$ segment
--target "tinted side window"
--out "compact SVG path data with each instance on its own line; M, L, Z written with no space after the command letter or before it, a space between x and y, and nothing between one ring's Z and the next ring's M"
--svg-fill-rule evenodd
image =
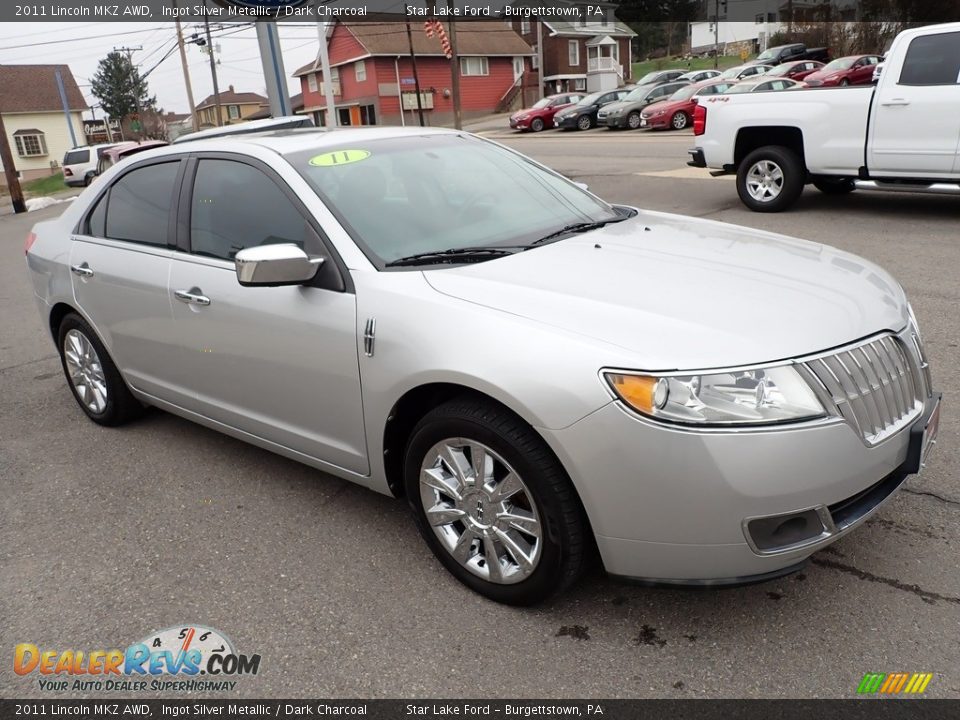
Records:
M899 82L902 85L950 85L960 83L960 31L919 37L914 39L908 48Z
M165 247L168 243L168 221L179 165L177 161L138 168L124 175L111 186L106 212L105 237Z
M105 225L106 221L106 211L109 193L105 193L99 200L93 211L89 215L88 219L87 234L96 237L104 238L106 235Z
M85 149L83 150L76 150L70 151L65 155L63 163L65 165L83 164L89 162L89 150Z
M273 180L258 169L244 163L227 160L202 159L198 166L191 206L191 251L196 254L230 260L242 249L259 245L279 243L294 243L310 254L322 253L321 244L315 233L298 210Z

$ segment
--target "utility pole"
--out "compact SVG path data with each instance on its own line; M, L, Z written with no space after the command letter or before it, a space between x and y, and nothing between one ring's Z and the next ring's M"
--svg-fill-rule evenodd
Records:
M282 117L292 115L291 106L284 65L280 49L280 42L275 21L256 22L256 31L272 117Z
M450 29L449 38L451 50L451 66L452 86L454 113L454 124L456 129L462 129L462 118L460 84L460 73L459 60L457 48L457 41L456 26L451 13L449 24ZM453 0L447 0L447 7L452 10L454 6Z
M3 119L2 112L0 112L0 161L3 165L6 182L10 194L14 212L18 214L27 212L21 186L18 178Z
M536 19L537 27L537 54L538 76L539 86L537 96L539 98L543 97L545 93L544 84L544 67L543 44L542 21Z
M719 0L715 0L714 29L714 69L718 69L719 55Z
M131 129L139 135L138 140L142 138L142 120L141 116L142 110L140 103L139 87L134 79L133 86L133 91L137 116L137 121L140 125L141 131L135 131L131 122ZM114 51L126 54L130 68L130 74L132 81L135 71L135 67L132 60L133 52L142 51L143 46L125 47L118 48L114 47Z
M411 28L409 18L406 21L406 29L414 79L417 102L417 106L419 117L419 123L421 127L425 126L422 104L420 87L416 62L416 57L413 44ZM401 102L401 112L403 110Z
M330 64L326 33L326 26L319 11L320 6L324 0L316 0L318 22L317 26L319 46L319 56L323 81L326 110L326 127L337 127L338 123L332 81L332 71ZM401 120L403 116L402 99L401 94L401 106L400 110ZM399 93L399 79L398 81L398 95Z
M178 16L175 22L179 51L191 117L194 132L199 130L199 120L197 115L191 80L189 72L181 23ZM177 0L173 0L173 7L177 9Z
M205 14L204 20L207 45L209 53L212 79L216 111L216 123L218 127L223 125L222 111L216 67L215 52L212 42L209 20L209 16ZM204 0L205 9L208 1Z

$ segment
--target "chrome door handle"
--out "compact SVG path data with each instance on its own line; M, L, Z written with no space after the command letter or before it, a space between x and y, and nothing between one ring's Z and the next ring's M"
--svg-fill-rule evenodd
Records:
M179 300L185 303L206 306L210 305L211 303L210 299L202 294L197 288L192 288L188 291L184 290L178 290L174 292L175 297Z
M86 262L78 265L71 266L71 272L79 276L84 277L92 277L94 274L93 270L90 268Z
M886 107L899 106L906 106L910 105L910 101L903 99L898 98L885 102L881 103L881 105Z

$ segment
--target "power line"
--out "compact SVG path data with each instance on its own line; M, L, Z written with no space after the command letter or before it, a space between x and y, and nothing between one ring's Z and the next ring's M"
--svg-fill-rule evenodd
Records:
M42 42L37 42L19 45L0 47L0 51L61 44L114 37L125 36L138 33L153 32L159 29L165 29L164 28L151 28L140 30L104 34L93 36L88 36L77 38L72 38Z

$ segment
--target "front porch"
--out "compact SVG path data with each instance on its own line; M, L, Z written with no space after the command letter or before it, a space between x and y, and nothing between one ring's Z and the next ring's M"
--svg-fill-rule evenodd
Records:
M586 42L587 56L587 64L586 91L592 92L615 89L623 84L624 77L619 58L619 43L609 36L597 36Z

